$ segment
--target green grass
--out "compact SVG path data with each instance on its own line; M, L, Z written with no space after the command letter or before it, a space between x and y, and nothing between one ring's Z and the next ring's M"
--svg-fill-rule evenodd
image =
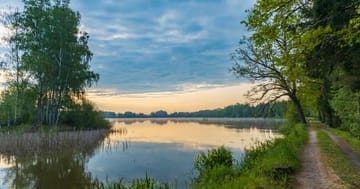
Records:
M292 183L290 178L287 174L283 174L275 171L274 166L277 165L286 165L290 167L295 171L299 169L300 165L300 157L303 146L307 142L308 136L306 129L303 125L297 125L295 126L288 126L283 128L282 131L286 134L284 138L277 139L273 142L263 144L255 149L249 150L246 152L246 156L240 167L234 167L230 170L216 169L212 170L216 173L209 173L209 175L214 175L213 179L209 178L206 178L207 182L195 182L193 186L195 188L247 188L290 188ZM220 177L215 177L228 172L228 177L224 176Z
M360 154L360 139L356 138L353 136L348 132L333 128L327 128L334 134L340 138L348 143L352 148L355 151L359 154Z
M360 169L355 166L343 153L336 145L328 135L322 131L318 129L317 131L317 135L320 147L320 148L325 165L331 167L340 178L347 189L348 188L360 188ZM343 132L342 135L344 134Z
M165 183L159 182L152 178L146 175L146 177L142 179L138 178L139 179L134 179L130 182L128 184L124 178L118 180L118 181L106 183L100 182L95 182L91 188L88 189L169 189L176 188L176 186L168 183Z
M17 133L23 133L29 130L30 130L31 126L28 124L23 124L19 125L7 127L6 125L1 125L2 127L0 129L0 133L6 133L10 132Z

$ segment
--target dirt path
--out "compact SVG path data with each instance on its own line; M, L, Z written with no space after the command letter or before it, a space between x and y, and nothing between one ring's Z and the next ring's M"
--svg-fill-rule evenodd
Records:
M352 162L360 168L360 154L358 154L352 150L352 149L349 145L349 144L340 139L328 130L324 128L320 127L321 130L328 134L328 135L342 151Z
M320 151L316 134L316 131L309 127L309 139L308 144L305 145L304 150L302 154L301 159L302 168L299 173L295 176L297 181L300 185L296 188L303 189L326 189L330 188L334 189L341 188L340 184L340 180L334 172L334 171L324 166L321 159Z

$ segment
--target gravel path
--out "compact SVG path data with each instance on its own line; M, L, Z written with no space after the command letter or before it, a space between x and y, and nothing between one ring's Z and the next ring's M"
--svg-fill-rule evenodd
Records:
M304 150L301 157L301 162L302 168L299 173L295 176L298 183L299 184L298 189L326 189L330 188L333 189L342 188L340 185L340 180L331 168L327 168L323 165L318 144L317 136L316 135L316 131L310 127L308 128L309 136L309 142L305 145Z

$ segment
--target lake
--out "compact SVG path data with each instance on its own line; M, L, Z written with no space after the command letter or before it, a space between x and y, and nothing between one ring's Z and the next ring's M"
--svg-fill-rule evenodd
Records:
M83 136L86 140L81 141L75 137L83 135L83 133L74 134L70 133L63 136L59 135L57 140L71 140L65 137L69 135L75 139L72 143L60 142L55 146L60 146L46 152L19 154L2 153L0 160L0 188L7 188L12 186L16 188L82 188L89 185L96 179L102 181L115 181L122 177L128 180L134 178L143 178L147 175L161 181L176 183L179 188L184 188L197 173L193 169L193 161L196 155L204 151L223 145L232 151L234 158L240 161L244 154L244 149L253 147L262 142L282 136L275 131L284 120L262 119L223 119L219 118L167 119L158 119L111 119L113 126L112 132L94 142L90 140L94 135L87 134ZM15 141L12 143L21 143Z

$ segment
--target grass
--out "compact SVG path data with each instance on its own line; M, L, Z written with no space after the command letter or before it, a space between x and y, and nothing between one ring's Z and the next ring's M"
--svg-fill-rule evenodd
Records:
M207 178L207 182L195 182L193 186L195 188L264 188L288 188L292 184L291 177L284 173L276 171L273 166L285 166L289 167L294 171L298 170L300 166L300 157L302 149L308 139L308 135L306 129L303 125L298 125L294 126L287 126L283 128L282 132L286 134L284 138L277 139L273 142L269 142L261 145L254 149L248 150L244 160L239 167L234 167L230 170L218 169L214 169L210 175L214 175L213 178ZM216 177L222 174L228 174L221 177Z
M348 143L352 148L355 151L359 154L360 154L360 139L356 138L353 136L348 132L333 128L328 127L327 129L331 131L334 134L340 138Z
M100 182L96 182L92 185L91 189L168 189L177 188L175 187L177 186L166 183L159 182L152 178L146 175L146 177L142 179L138 178L139 179L134 179L129 183L127 183L125 179L122 178L115 182L107 183Z
M360 188L360 169L350 161L336 145L328 135L322 131L318 129L317 131L317 135L322 155L322 157L324 160L325 165L332 168L338 176L339 176L346 188Z

